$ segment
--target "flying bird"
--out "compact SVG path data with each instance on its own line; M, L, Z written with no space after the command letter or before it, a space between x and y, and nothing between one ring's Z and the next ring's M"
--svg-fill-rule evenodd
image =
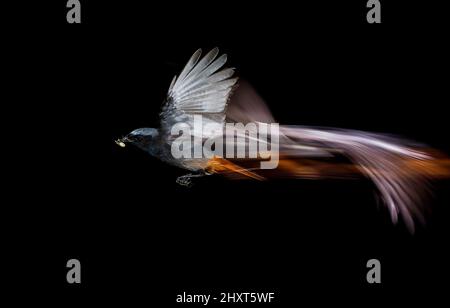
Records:
M132 144L164 162L188 170L189 174L177 178L177 183L188 186L192 184L192 178L214 174L221 174L233 179L245 178L259 180L275 178L347 178L362 175L373 181L389 211L391 219L395 224L400 217L412 233L416 222L424 223L424 198L431 179L449 176L449 161L444 154L417 143L381 134L346 129L280 125L276 133L278 164L275 169L265 169L260 167L262 157L229 158L224 155L193 157L174 157L173 152L174 143L193 138L218 140L225 140L225 146L236 146L236 144L229 145L229 140L224 137L224 131L220 129L209 131L203 129L210 124L223 129L226 122L268 124L276 122L265 103L248 82L238 80L234 75L234 69L224 67L227 60L227 54L219 55L219 48L213 48L203 58L201 48L193 54L179 75L173 78L160 114L160 128L140 128L115 141L119 146L124 147L128 143ZM173 133L173 127L179 122L190 128L189 133L182 136ZM237 129L235 135L248 137L248 131ZM197 116L202 116L202 125L196 128L195 121ZM257 142L268 144L268 140L257 137ZM246 146L250 142L247 137Z

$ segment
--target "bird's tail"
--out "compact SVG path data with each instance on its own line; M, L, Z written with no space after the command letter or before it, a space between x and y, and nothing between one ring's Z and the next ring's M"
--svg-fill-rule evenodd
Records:
M307 145L321 149L334 156L340 154L347 157L353 164L356 169L373 181L380 193L394 223L398 221L399 215L403 220L412 233L416 221L424 223L424 198L427 194L429 184L432 179L439 177L448 177L450 173L450 162L446 156L424 146L381 134L368 133L354 130L334 129L320 129L296 126L284 126L280 128L280 133L293 142L286 144L284 148L294 147L298 144Z

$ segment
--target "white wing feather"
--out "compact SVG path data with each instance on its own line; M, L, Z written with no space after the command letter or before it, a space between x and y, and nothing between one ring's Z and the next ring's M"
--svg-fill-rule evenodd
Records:
M225 64L227 60L226 54L221 55L220 57L216 58L219 52L218 48L214 48L200 60L201 50L197 50L190 59L178 77L175 77L170 86L168 95L169 101L175 111L181 111L185 113L199 114L206 113L224 113L230 93L238 78L231 78L235 72L232 68L228 68L220 70Z
M163 107L161 114L161 127L168 136L167 142L170 146L173 141L175 136L170 136L172 125L182 122L191 126L190 135L183 135L181 138L185 138L187 142L192 137L200 137L201 139L221 137L222 133L221 128L225 120L225 110L232 90L237 81L237 78L232 78L235 69L229 68L220 69L225 65L227 58L226 53L218 57L219 52L218 48L214 48L201 59L201 49L197 50L191 57L179 75L174 77L169 87L166 104ZM208 159L202 158L196 159L185 159L178 162L188 169L195 170L205 168ZM201 127L194 126L194 119L196 115L202 115L202 123ZM203 130L205 126L211 127L212 124L219 129L213 131ZM180 136L176 138L180 142Z

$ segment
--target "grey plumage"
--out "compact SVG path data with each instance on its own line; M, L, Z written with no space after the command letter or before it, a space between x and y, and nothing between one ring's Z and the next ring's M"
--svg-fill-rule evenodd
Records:
M160 113L161 122L159 129L143 128L135 130L117 142L133 144L165 162L189 170L202 173L208 161L206 158L187 158L175 159L171 154L171 145L175 137L170 133L174 124L182 122L193 126L194 115L202 114L203 126L212 123L223 125L225 118L225 110L232 89L238 78L232 78L235 69L229 68L222 68L228 59L226 53L218 57L219 48L214 48L201 59L201 49L197 50L191 57L179 75L173 78L168 90L167 96ZM182 184L188 184L191 174L177 180ZM201 134L194 130L192 134ZM201 138L207 137L202 135Z

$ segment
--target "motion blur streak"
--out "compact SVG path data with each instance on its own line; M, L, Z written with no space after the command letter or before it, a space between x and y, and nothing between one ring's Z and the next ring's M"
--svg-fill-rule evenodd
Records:
M208 171L212 173L220 173L235 179L250 178L261 180L271 178L303 178L307 179L355 177L359 174L371 179L380 193L394 223L401 217L411 233L415 231L415 222L424 223L425 198L430 186L430 180L450 176L450 161L445 155L425 146L402 139L380 134L352 130L332 128L316 128L301 126L286 126L280 125L279 164L275 170L261 170L254 159L228 160L216 157L210 160ZM273 123L274 119L264 102L249 84L241 80L239 86L232 97L227 110L227 120L245 123L252 122Z

